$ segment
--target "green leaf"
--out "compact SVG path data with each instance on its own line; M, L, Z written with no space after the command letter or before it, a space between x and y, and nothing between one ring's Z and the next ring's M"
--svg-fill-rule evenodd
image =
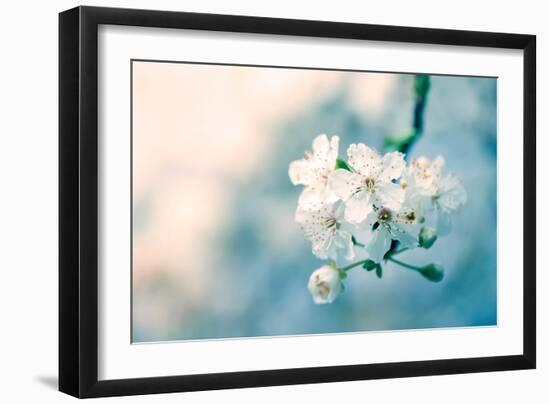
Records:
M378 264L371 260L366 260L366 262L361 266L368 271L370 271L376 268L377 265L378 267Z
M415 139L416 135L416 131L412 130L404 134L396 137L388 137L384 138L384 149L391 149L400 151L405 150L408 145Z
M342 280L346 279L347 278L347 274L346 271L342 270L340 270L338 271L339 275L339 279Z
M379 264L377 264L376 267L376 275L378 278L382 278L382 266Z
M351 172L352 170L349 166L344 160L338 159L336 161L335 169L344 169Z

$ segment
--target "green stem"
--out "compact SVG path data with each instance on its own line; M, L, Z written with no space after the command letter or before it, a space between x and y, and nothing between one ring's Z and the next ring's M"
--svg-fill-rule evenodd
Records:
M368 259L366 259L354 263L344 267L340 268L341 271L347 271L357 266L362 265L367 262L372 260ZM385 259L395 261L392 257L403 252L409 250L406 248L405 248L392 252L390 256L385 257ZM364 247L364 245L355 241L355 245L360 247ZM404 264L402 265L408 265L406 264L402 263Z
M422 268L405 263L390 256L390 257L387 258L387 260L391 261L401 266L409 269L418 271L422 270Z
M366 259L365 260L359 261L344 267L340 268L340 270L345 271L347 271L357 266L362 265L367 262L372 260Z
M415 103L413 113L413 125L412 132L413 134L406 143L402 144L398 151L400 151L407 155L414 144L422 136L424 129L425 108L430 87L430 76L426 75L416 75L414 79L415 99Z
M408 250L408 248L403 248L398 250L392 251L391 252L386 258L386 259L390 259L389 258L402 253Z

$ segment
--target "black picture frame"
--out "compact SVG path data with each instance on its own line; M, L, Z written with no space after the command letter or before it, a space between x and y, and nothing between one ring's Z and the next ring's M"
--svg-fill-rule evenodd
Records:
M403 27L287 19L93 7L77 7L59 14L59 390L79 398L283 385L494 371L535 368L536 364L536 136L536 36L528 35ZM523 298L523 355L339 366L189 375L99 381L98 376L98 80L98 28L99 24L189 29L199 30L398 42L517 49L522 50L524 63L523 94L524 187L523 192L524 237Z

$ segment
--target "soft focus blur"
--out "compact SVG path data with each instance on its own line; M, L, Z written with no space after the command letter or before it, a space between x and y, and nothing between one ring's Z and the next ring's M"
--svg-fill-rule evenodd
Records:
M463 77L432 76L425 117L425 132L411 150L409 159L423 155L432 158L442 153L446 160L445 169L459 174L468 193L468 202L456 219L451 234L439 239L430 250L416 249L399 256L403 261L420 265L435 261L445 266L445 277L441 283L431 283L416 272L389 263L384 265L383 279L358 267L349 272L344 291L332 304L315 305L306 287L310 273L325 262L315 258L293 217L301 187L292 186L287 173L289 162L301 158L317 134L340 135L340 156L344 156L349 143L362 142L383 152L383 138L401 135L411 130L414 99L412 75L144 62L133 63L133 342L167 341L204 338L221 338L491 325L497 323L496 254L496 79Z

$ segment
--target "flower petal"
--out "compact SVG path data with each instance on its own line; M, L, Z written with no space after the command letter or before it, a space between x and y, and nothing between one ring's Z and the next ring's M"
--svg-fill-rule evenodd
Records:
M391 246L391 235L388 231L384 226L379 226L378 228L370 233L370 239L368 240L365 248L368 254L368 258L377 263L380 263L383 259L384 256L389 250Z
M338 155L339 143L339 136L331 136L330 143L326 134L321 134L315 138L312 145L313 151L313 159L321 166L327 170L333 170L335 166Z
M431 164L431 169L438 177L445 163L445 160L443 156L439 155L433 160L433 161Z
M340 202L339 202L334 205L333 213L334 211L334 216L339 222L343 222L344 221L343 219L345 207L344 203ZM344 223L343 223L341 224L346 224Z
M438 201L439 206L445 210L454 211L463 207L467 200L467 195L464 187L458 177L452 174L450 174L441 180Z
M360 185L363 178L359 174L352 173L344 169L338 169L330 174L328 182L331 189L339 198L345 201L355 192Z
M360 143L361 144L351 144L347 150L348 158L348 164L357 172L367 177L371 176L376 177L380 171L381 158L377 152L364 144Z
M320 134L313 140L312 147L314 156L317 157L319 156L322 157L326 156L329 153L330 149L330 144L328 138L326 134Z
M436 216L436 227L438 235L443 236L449 234L451 230L452 224L451 218L451 214L441 209L437 209Z
M326 156L326 162L325 167L330 171L334 170L338 156L339 150L339 137L337 136L332 136L330 140L330 147L329 151Z
M295 213L295 221L300 224L304 223L308 223L312 221L312 216L313 212L304 209L299 206L298 206Z
M304 159L294 161L290 164L288 173L291 181L294 185L309 185L312 181L316 177L309 162Z
M312 253L317 257L324 260L330 258L336 260L336 247L331 237L326 233L320 233L321 238L312 241Z
M312 253L319 258L324 259L331 258L336 260L339 247L333 242L334 234L332 229L326 226L326 222L334 217L333 207L330 203L329 205L323 205L319 208L315 210L308 210L298 207L295 214L296 221L301 225L305 238L312 243Z
M333 193L326 180L321 179L304 188L299 198L298 203L300 207L306 210L311 210L318 209L320 206L334 202L339 198Z
M323 180L321 186L322 188L320 196L320 199L323 204L331 204L339 200L339 198L333 191L329 184L328 180Z
M348 260L352 260L355 256L354 246L352 239L352 234L346 231L340 231L337 231L334 237L334 244L338 249L342 250L342 254L344 258Z
M356 226L359 231L367 231L367 235L372 229L374 225L378 220L378 214L375 210L371 210L364 221L360 224L361 225Z
M370 194L366 192L361 191L354 194L346 201L346 206L344 215L346 221L354 224L358 224L364 221L367 217L370 212L374 209L370 200Z
M415 223L410 224L397 220L392 225L392 232L393 238L397 240L401 243L401 247L406 248L413 248L419 246L418 239L420 230L420 226Z
M386 182L391 182L392 180L400 178L405 168L406 163L405 162L403 153L395 151L394 152L386 153L382 160L382 170L378 177L379 180Z
M416 193L427 196L434 196L438 189L441 169L444 164L444 160L442 156L438 156L435 160L431 161L426 156L421 156L413 161L407 171L412 186L414 186Z
M405 192L403 188L398 184L390 182L386 183L380 183L376 185L376 202L380 207L384 207L393 211L398 211L401 207L404 201L405 197Z

